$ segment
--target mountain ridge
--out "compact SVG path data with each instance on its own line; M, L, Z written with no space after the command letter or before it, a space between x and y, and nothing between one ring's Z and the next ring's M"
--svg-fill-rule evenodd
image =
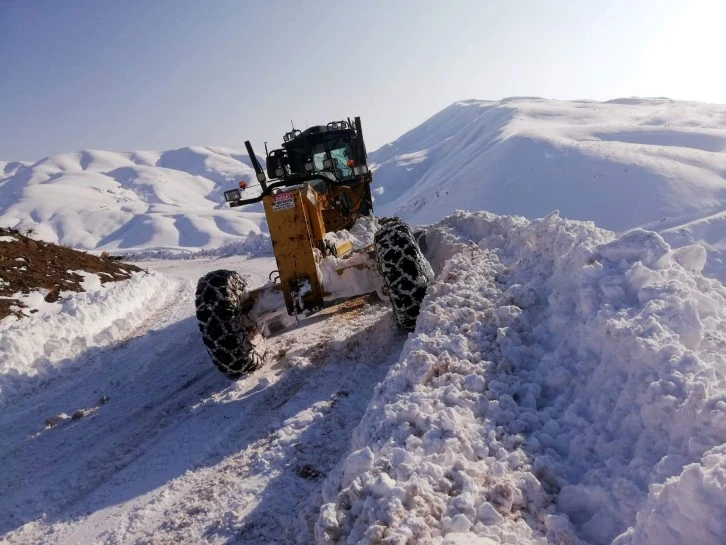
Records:
M678 246L702 242L710 252L706 272L726 278L726 238L721 235L726 217L726 106L658 98L628 98L604 102L516 98L499 101L457 101L387 146L369 154L375 167L373 190L378 214L400 216L413 224L431 223L459 209L483 209L499 214L541 217L556 209L566 218L596 222L598 226L618 232L642 226L661 232L668 242Z
M31 164L23 163L11 168L6 164L3 171L11 174L0 178L0 223L7 227L36 230L38 236L50 242L57 242L82 249L113 250L159 248L210 248L238 240L251 232L259 234L262 221L260 212L249 211L242 215L225 207L223 191L240 179L249 179L254 173L246 154L227 148L195 146L160 152L147 151L125 152L87 150L50 156Z

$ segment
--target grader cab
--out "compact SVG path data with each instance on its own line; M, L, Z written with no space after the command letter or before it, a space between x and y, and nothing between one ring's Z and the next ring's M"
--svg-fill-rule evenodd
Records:
M423 256L409 227L398 218L375 219L373 212L370 184L373 178L368 166L360 117L308 128L304 131L293 130L284 135L282 147L266 153L266 174L262 168L248 140L245 144L261 191L256 196L244 199L248 182L240 182L240 187L225 192L225 199L231 208L262 202L267 220L277 266L275 281L255 290L248 290L244 277L237 272L225 270L212 271L199 280L196 293L197 316L202 337L214 364L229 377L236 378L251 372L264 361L265 338L291 325L290 316L308 315L344 299L376 291L389 300L398 324L405 329L413 329L427 287L433 278L431 267ZM372 235L369 245L363 245L348 232L357 225Z

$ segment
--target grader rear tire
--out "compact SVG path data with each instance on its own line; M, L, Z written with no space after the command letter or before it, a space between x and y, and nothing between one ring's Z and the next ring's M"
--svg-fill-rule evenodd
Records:
M218 270L207 274L198 281L196 293L196 314L203 341L214 364L223 374L232 379L237 379L257 369L261 362L259 356L255 352L251 339L249 327L245 322L242 310L242 306L247 297L246 283L243 277L234 271Z
M403 330L413 330L428 286L433 279L433 273L430 265L422 253L409 226L398 218L383 218L378 221L380 226L374 237L376 260L387 291L397 323Z

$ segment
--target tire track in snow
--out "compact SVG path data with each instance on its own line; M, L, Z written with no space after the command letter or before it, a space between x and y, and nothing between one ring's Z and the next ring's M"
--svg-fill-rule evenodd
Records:
M49 518L92 494L122 468L130 464L148 448L149 439L162 430L175 415L186 410L198 391L220 382L213 372L186 363L174 375L169 367L186 355L203 355L201 344L194 335L195 323L188 318L174 322L174 316L189 314L192 303L183 282L178 285L172 297L130 332L122 342L106 349L97 349L79 359L79 365L14 406L2 418L2 437L14 448L4 450L0 461L7 470L0 479L3 500L0 509L5 515L0 531L5 531L47 512ZM109 400L93 415L53 429L43 429L43 421L50 416L94 405L102 395ZM162 326L157 330L147 330L152 323ZM33 475L33 482L25 482L28 475ZM207 380L193 388L205 375Z
M380 306L352 309L350 318L311 319L273 341L274 352L288 355L232 385L213 368L198 337L189 290L151 316L114 349L101 352L93 369L53 395L44 394L46 407L58 407L106 392L111 400L92 416L36 435L35 444L22 446L8 461L21 474L35 474L37 482L31 486L14 481L2 483L13 501L3 503L12 519L4 528L9 543L162 542L171 537L194 543L204 534L210 543L241 539L245 542L271 542L283 528L292 528L295 515L345 450L350 432L364 410L374 385L399 354L404 337L395 330L390 311ZM262 517L269 504L277 513L289 513L281 520Z
M360 417L372 393L372 387L397 357L405 337L395 329L390 311L373 306L341 328L337 316L277 338L276 348L295 347L291 359L263 369L260 378L250 377L245 382L263 384L262 388L248 392L238 389L224 391L205 403L209 412L218 411L218 402L237 403L240 395L250 404L243 407L233 433L228 433L214 449L217 453L215 463L178 479L149 501L130 510L120 527L106 534L104 543L113 544L138 541L146 543L193 542L202 536L210 543L294 543L296 539L295 519L309 504L308 499L321 487L324 476L344 453L352 429ZM388 341L379 350L371 350L370 343L376 338ZM308 351L302 355L299 344L304 337ZM249 427L248 415L254 417L254 426ZM274 378L275 366L280 372L280 378ZM312 530L312 517L307 526Z

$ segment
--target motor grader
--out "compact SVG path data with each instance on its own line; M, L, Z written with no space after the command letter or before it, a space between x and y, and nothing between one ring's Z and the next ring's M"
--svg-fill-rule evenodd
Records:
M262 202L265 212L277 267L268 285L249 291L244 276L236 271L218 270L208 273L199 280L196 292L196 314L204 343L215 366L230 378L239 378L262 365L265 351L265 339L292 325L300 315L306 316L351 297L376 292L389 301L398 325L405 330L413 330L427 287L433 279L431 267L423 255L410 228L398 218L375 219L370 187L372 181L360 117L286 132L281 148L266 152L266 174L248 140L245 145L256 174L258 194L245 198L253 185L240 181L239 187L225 192L225 200L231 208ZM374 234L370 243L362 247L353 244L350 230L362 223Z

